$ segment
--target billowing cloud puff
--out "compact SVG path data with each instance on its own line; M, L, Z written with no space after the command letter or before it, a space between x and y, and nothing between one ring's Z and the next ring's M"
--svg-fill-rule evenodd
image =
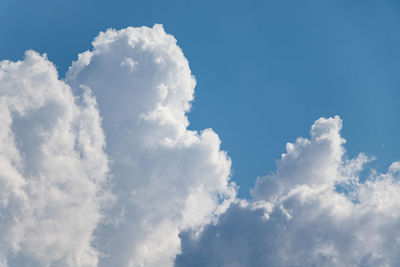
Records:
M195 235L189 231L181 234L183 242L181 254L177 256L176 266L398 266L400 262L400 189L399 162L393 163L386 174L373 173L367 179L360 177L360 173L370 159L362 154L351 160L345 158L343 145L345 141L340 137L341 120L337 117L328 119L322 118L316 121L311 129L311 139L298 138L294 144L288 143L274 174L258 179L252 192L254 198L250 201L238 201L227 210L219 219L218 223L208 225L200 235Z
M93 43L93 49L80 54L77 61L73 63L64 81L59 80L56 69L44 56L28 51L24 60L19 62L2 61L0 71L0 103L2 122L0 129L0 198L1 218L0 259L3 266L172 266L174 258L180 250L179 232L186 229L199 229L217 218L235 198L235 185L229 182L231 163L225 152L219 150L220 140L211 129L200 132L187 130L188 120L186 116L193 98L195 82L186 59L172 36L165 33L161 25L156 25L152 28L128 28L120 31L110 30L100 34Z
M98 261L98 252L90 246L94 238L92 234L101 219L103 202L109 202L110 194L103 188L107 183L108 159L103 151L104 137L95 101L88 90L83 91L78 105L68 85L59 80L56 69L45 57L28 50L23 61L13 62L3 60L0 64L0 114L1 118L0 139L0 266L27 266L65 265L74 266L95 266Z
M113 190L117 196L117 204L108 216L112 221L97 230L97 235L101 237L97 247L104 253L100 266L170 266L180 249L179 231L189 228L197 228L212 220L235 197L235 187L229 184L231 162L226 153L219 150L220 141L217 135L209 129L200 133L187 130L188 122L186 113L190 108L190 102L193 98L195 82L186 59L172 36L165 33L161 25L156 25L151 29L146 27L138 28L128 28L120 31L110 30L99 35L93 42L93 50L82 53L67 73L67 81L77 93L82 88L90 88L96 97L103 120L103 126L107 139L107 152L113 162L110 164L114 182Z
M369 177L359 177L370 159L361 153L356 159L346 159L343 139L340 134L342 123L339 117L318 119L311 128L311 139L298 138L295 143L288 143L274 173L256 180L250 201L237 199L235 185L230 181L231 163L226 153L220 150L220 139L210 128L200 132L188 130L187 112L193 99L195 83L187 61L172 35L166 34L160 24L150 28L145 27L106 31L95 37L92 50L81 53L70 68L64 80L59 79L56 69L44 56L29 50L21 62L0 61L0 231L0 266L298 266L396 266L400 264L400 163L395 161L384 175L373 171Z

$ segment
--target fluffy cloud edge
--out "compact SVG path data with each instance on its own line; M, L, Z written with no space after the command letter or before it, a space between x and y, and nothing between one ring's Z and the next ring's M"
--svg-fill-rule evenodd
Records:
M372 159L362 154L352 160L346 157L344 146L345 141L340 134L342 122L339 116L331 118L320 118L311 126L310 139L299 137L295 143L286 144L286 151L278 162L276 171L270 175L258 178L251 192L254 199L246 200L237 200L219 219L218 223L208 225L200 235L189 231L181 233L182 243L182 253L175 259L175 266L339 266L397 266L400 262L400 236L397 230L400 226L400 187L399 162L393 162L386 173L379 173L373 170L367 179L360 177L360 173Z

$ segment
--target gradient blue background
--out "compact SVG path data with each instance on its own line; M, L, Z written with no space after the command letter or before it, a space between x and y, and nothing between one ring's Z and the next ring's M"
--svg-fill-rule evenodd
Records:
M227 150L233 162L234 179L240 187L239 196L246 196L256 177L264 175L274 170L276 161L284 150L285 143L299 136L307 136L312 122L322 116L340 115L344 121L343 135L348 141L346 145L349 156L354 156L362 151L378 158L371 166L384 171L392 161L400 160L400 2L387 0L377 1L364 0L354 1L303 0L249 1L160 1L38 0L0 0L0 59L22 60L24 50L31 49L48 54L49 59L56 64L62 77L77 54L90 48L91 41L99 32L111 27L119 29L128 26L151 26L155 23L163 23L167 32L175 36L189 61L193 73L197 79L196 97L190 117L192 129L212 128L220 135L223 149Z

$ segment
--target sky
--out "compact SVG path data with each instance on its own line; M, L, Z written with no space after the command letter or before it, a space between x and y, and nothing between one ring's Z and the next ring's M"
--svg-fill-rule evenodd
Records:
M314 266L395 266L399 264L400 174L400 108L398 104L400 77L400 5L395 1L148 1L36 1L2 0L0 4L0 102L2 125L0 129L0 212L0 266L214 266Z
M387 168L391 162L400 158L398 150L400 132L397 100L400 96L400 78L398 65L400 61L399 6L396 1L252 1L116 1L112 4L108 1L15 1L3 0L0 5L0 59L21 59L25 50L31 49L48 55L63 77L77 54L90 48L91 41L99 32L111 28L120 29L129 26L152 26L156 23L163 24L167 32L174 35L190 63L190 67L197 80L196 95L190 115L191 129L213 128L221 137L223 146L233 160L234 178L241 187L239 194L246 197L255 177L264 175L274 170L276 159L280 156L287 141L293 141L298 136L306 136L312 122L322 116L340 115L344 120L343 134L348 141L347 147L349 155L355 155L362 151L379 159L372 165L383 170Z

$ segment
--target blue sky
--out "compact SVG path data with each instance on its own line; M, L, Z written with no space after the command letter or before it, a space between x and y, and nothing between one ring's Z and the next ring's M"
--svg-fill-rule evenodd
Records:
M0 8L0 266L70 266L83 267L136 266L156 267L221 266L400 266L400 107L398 103L400 96L400 4L396 1L335 1L321 0L285 1L121 1L57 0L35 1L1 0Z
M118 29L128 26L151 26L155 23L163 24L167 32L174 35L188 60L192 71L197 80L196 96L190 116L191 129L213 128L222 139L222 148L227 150L233 161L234 179L240 186L239 194L245 197L255 178L274 170L276 160L284 150L285 142L294 141L297 136L306 136L313 121L323 116L340 115L344 122L343 136L348 140L346 147L352 157L362 151L379 159L371 165L379 169L386 169L391 162L399 159L400 133L399 105L400 63L400 5L394 1L164 1L85 1L17 1L3 0L0 4L0 59L21 59L25 50L32 49L44 53L56 64L62 77L78 53L90 48L90 42L98 32L111 27Z

